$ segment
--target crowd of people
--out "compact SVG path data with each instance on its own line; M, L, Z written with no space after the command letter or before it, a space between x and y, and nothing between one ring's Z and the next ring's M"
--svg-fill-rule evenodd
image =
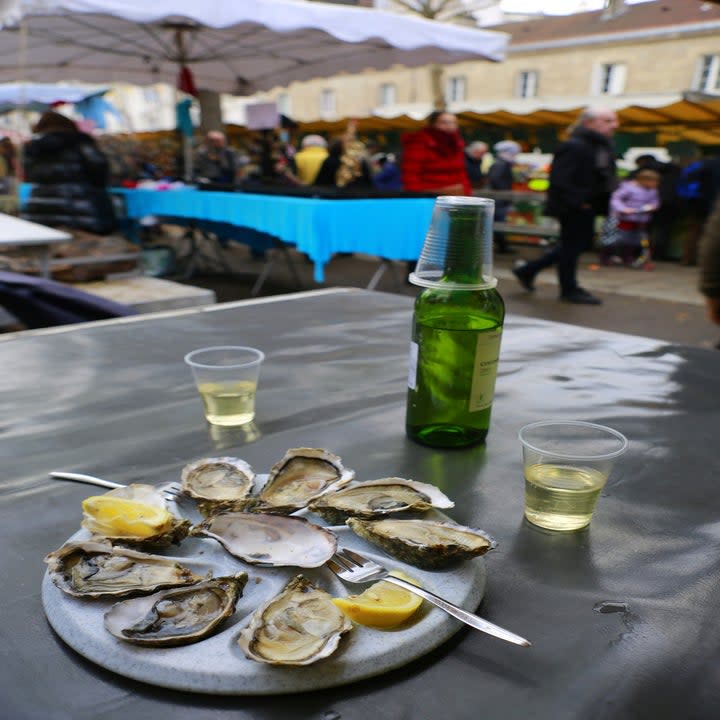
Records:
M619 124L616 114L607 108L586 108L553 155L544 213L559 220L560 240L539 258L517 262L512 272L525 289L533 292L536 275L546 268L556 265L562 301L592 305L602 302L579 285L577 274L580 254L597 247L601 263L649 267L648 258L667 254L673 222L680 216L685 220L681 262L693 266L701 257L703 267L701 289L709 299L709 312L714 321L720 319L720 271L716 271L720 231L720 208L714 208L720 193L720 158L662 162L652 155L638 156L635 169L622 181L618 181L613 136ZM468 195L479 189L511 190L515 183L515 161L522 148L515 140L500 141L491 148L483 141L465 142L454 115L446 111L433 112L422 129L402 135L400 152L384 152L358 138L355 124L328 140L316 133L303 136L297 149L277 132L247 139L243 147L231 147L222 130L209 131L194 154L192 181L234 186L250 179L289 185L367 191L375 190ZM122 181L185 179L180 142L118 152L114 138L95 139L62 114L50 110L41 116L18 161L18 151L6 137L0 144L0 176L7 181L21 176L34 186L22 216L47 225L75 228L101 234L112 232L116 225L108 185ZM502 198L496 202L496 222L503 222L512 203ZM503 232L495 235L496 252L513 252ZM598 237L596 218L607 218Z

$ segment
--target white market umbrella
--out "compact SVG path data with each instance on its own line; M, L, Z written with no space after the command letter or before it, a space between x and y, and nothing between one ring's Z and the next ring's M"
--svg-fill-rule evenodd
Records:
M385 69L397 64L412 67L477 59L502 61L508 41L507 34L442 23L407 15L299 0L0 0L0 81L14 80L154 83L174 78L181 67L191 67L197 88L244 95L294 82L369 69Z

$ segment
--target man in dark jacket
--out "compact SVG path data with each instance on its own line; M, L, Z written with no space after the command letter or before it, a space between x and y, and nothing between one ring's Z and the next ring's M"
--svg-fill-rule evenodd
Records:
M530 291L534 290L534 279L541 270L556 263L560 288L560 300L572 303L597 305L603 302L579 286L576 278L578 261L582 252L591 249L596 215L607 215L609 198L615 184L615 167L614 150L611 139L618 125L616 113L608 108L587 108L581 114L568 139L559 146L554 156L551 171L546 214L557 218L560 223L560 237L557 245L536 260L518 265L512 270L523 287Z

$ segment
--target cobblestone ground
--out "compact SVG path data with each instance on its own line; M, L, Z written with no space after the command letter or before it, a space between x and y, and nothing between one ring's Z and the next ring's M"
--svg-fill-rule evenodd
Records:
M720 328L711 324L705 316L702 296L697 291L697 269L670 262L655 263L652 270L599 266L595 255L590 253L582 258L579 276L582 285L604 300L602 306L575 306L557 300L557 283L553 269L538 276L536 292L530 294L522 289L511 274L512 264L519 258L530 258L541 250L525 247L516 249L516 254L495 256L495 273L509 313L534 317L594 328L658 338L669 342L713 348L720 338ZM196 272L184 282L215 290L219 302L248 298L265 261L251 257L247 247L233 244L224 254L235 274L224 273L212 253L204 253L198 259ZM303 290L337 286L366 287L379 267L378 258L361 255L335 256L325 268L325 283L319 284L313 280L313 266L300 254L291 249L290 254L300 276ZM261 296L293 292L298 289L282 255L274 250L275 256L268 277L260 292ZM406 283L407 270L405 263L393 263L377 284L377 291L400 293L414 298L419 289ZM179 243L176 248L181 256L184 249Z

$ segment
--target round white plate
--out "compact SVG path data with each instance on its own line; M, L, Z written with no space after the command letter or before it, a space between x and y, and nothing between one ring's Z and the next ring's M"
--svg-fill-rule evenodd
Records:
M290 693L334 687L384 673L419 658L445 642L462 627L462 623L426 602L409 622L395 629L381 630L358 625L341 640L338 650L330 657L308 666L280 667L261 664L247 659L236 642L238 634L258 606L279 592L292 577L301 573L334 596L360 593L366 586L344 585L325 567L311 569L255 567L233 558L213 539L189 538L164 553L186 560L188 567L199 574L211 568L215 577L247 571L249 579L235 613L214 635L195 644L172 648L147 648L124 643L104 630L103 615L114 601L80 599L66 595L55 586L46 572L42 586L42 596L45 613L52 627L67 644L86 658L109 670L136 680L172 689L214 694L239 695L264 695ZM486 577L484 560L477 558L444 571L424 571L388 557L348 530L338 532L339 546L354 549L391 569L400 569L421 582L422 586L471 611L476 609L483 597ZM82 529L68 540L78 540L88 536ZM447 519L443 514L433 512L430 516Z

